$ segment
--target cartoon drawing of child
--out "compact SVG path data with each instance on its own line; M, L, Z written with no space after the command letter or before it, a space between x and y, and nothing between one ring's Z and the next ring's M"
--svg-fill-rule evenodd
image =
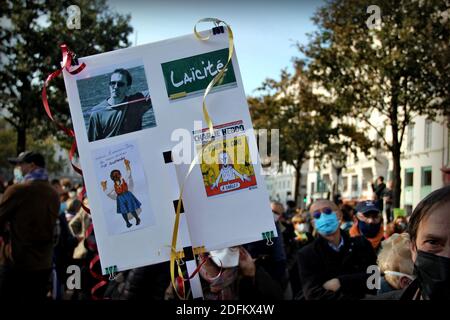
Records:
M242 174L237 171L234 167L229 156L226 152L222 151L224 152L219 153L219 168L220 172L214 183L212 184L211 189L217 188L221 178L223 182L225 182L230 181L236 179L236 175L238 177L243 181L251 181L251 180L246 174Z
M117 213L121 214L126 223L127 228L129 228L133 225L129 222L128 214L130 214L134 217L136 221L136 225L140 224L141 220L138 216L138 214L141 210L141 202L133 195L132 191L134 187L134 183L132 178L130 164L129 160L124 159L124 163L126 168L127 174L125 178L122 178L121 171L116 169L111 171L110 177L113 182L113 187L107 189L107 181L101 181L101 185L103 190L107 196L116 201L117 205Z

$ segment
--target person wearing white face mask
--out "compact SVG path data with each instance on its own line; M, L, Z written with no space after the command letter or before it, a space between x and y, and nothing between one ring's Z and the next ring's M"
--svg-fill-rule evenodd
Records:
M292 219L292 223L294 227L294 231L295 237L294 239L298 245L298 249L305 245L313 240L313 236L312 235L309 231L310 227L309 225L301 214L296 214Z
M394 290L403 289L407 287L415 278L413 275L414 269L414 264L412 260L410 249L411 242L408 233L404 233L402 234L394 234L389 238L383 242L381 251L378 256L378 265L382 274L384 274L381 283L381 287L377 294L380 294Z
M201 259L207 259L199 270L199 273L203 289L203 295L205 300L253 300L257 299L274 300L282 300L283 294L277 282L260 266L258 261L255 261L244 247L239 246L210 251L208 260L208 254L201 255ZM171 283L166 292L166 300L176 299Z

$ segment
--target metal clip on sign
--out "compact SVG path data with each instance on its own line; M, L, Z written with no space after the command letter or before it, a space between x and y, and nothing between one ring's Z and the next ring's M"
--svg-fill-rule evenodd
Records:
M269 246L271 246L275 243L271 240L274 238L274 232L272 231L266 231L268 232L263 232L262 235L263 239L266 240L267 240L266 245Z
M115 280L116 276L117 268L117 266L112 266L105 268L106 273L109 275L109 280L111 281Z

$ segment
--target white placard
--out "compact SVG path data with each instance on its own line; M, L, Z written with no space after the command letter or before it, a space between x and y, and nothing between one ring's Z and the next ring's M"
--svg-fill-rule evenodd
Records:
M169 260L172 235L175 216L174 201L185 178L189 164L165 163L163 153L182 143L174 132L181 129L187 133L192 154L197 153L198 144L194 143L195 132L205 128L205 124L199 128L196 122L203 120L202 106L203 88L225 66L228 53L228 34L213 35L209 41L198 41L193 34L150 44L118 50L78 59L86 64L86 68L76 76L64 71L64 79L93 221L103 273L108 266L116 266L119 271ZM215 126L239 123L246 130L237 134L249 147L249 158L253 164L246 168L235 166L236 170L225 168L213 188L205 183L205 174L197 164L185 182L183 225L177 244L177 251L186 246L204 246L208 251L255 241L263 239L262 232L276 231L256 150L256 143L235 53L223 83L213 89L206 99ZM107 181L106 187L112 187L111 172L119 169L122 178L129 174L124 159L128 160L134 185L131 192L138 201L132 200L131 210L139 207L140 224L132 214L128 216L132 225L128 226L118 207L123 205L107 195L108 190L104 190L102 182ZM215 195L208 194L208 188L222 191ZM112 196L122 189L118 183L118 189L111 188Z

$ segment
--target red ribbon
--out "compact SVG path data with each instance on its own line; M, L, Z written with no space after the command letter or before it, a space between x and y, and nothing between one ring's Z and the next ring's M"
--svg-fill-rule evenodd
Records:
M59 76L65 68L70 74L74 75L77 74L83 70L87 66L83 63L75 69L71 71L72 57L73 53L69 51L66 45L62 43L61 48L63 59L62 67L49 75L45 81L42 92L42 99L45 110L48 116L61 130L65 132L68 136L73 137L75 136L73 130L67 128L55 120L53 116L50 108L48 103L47 94L46 90L50 81Z
M49 118L58 126L60 130L64 131L69 137L73 138L73 142L69 154L69 159L74 170L82 176L83 174L81 169L72 162L77 149L75 134L73 130L65 127L65 126L55 120L52 113L48 102L47 93L47 88L51 80L57 77L62 73L64 69L72 75L78 74L80 72L86 67L85 63L80 64L79 66L72 70L71 69L73 57L73 53L68 49L67 45L63 44L60 46L62 53L63 59L61 68L50 74L45 81L42 92L42 100L44 108ZM96 291L102 287L108 284L108 283L102 275L94 271L94 267L100 260L98 253L96 244L88 239L93 231L93 225L92 222L86 231L85 237L88 248L96 254L90 262L89 267L90 273L94 279L100 280L95 286L91 288L91 295L93 300L99 300L103 297L97 297ZM83 204L83 196L87 193L84 185L79 197L84 210L90 215L90 209Z

